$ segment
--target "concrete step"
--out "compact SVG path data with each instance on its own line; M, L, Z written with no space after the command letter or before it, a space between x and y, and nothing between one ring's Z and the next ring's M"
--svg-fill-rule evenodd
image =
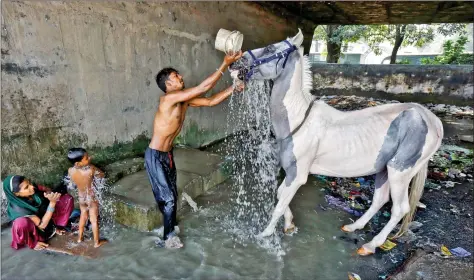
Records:
M124 225L143 231L149 231L160 226L162 222L162 216L157 207L146 172L147 171L143 170L133 174L125 176L113 185L111 192L115 199L114 204L116 210L115 215L116 221ZM182 192L186 192L192 199L202 194L209 189L225 181L228 177L222 165L223 159L218 155L193 149L176 148L174 152L177 174L178 198L178 212L182 209L186 202L182 201Z

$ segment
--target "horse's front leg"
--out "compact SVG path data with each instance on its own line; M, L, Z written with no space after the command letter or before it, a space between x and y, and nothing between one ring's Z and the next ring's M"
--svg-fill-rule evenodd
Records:
M273 234L277 223L279 219L287 210L289 211L289 205L292 199L300 186L306 183L308 175L307 169L308 168L299 168L297 175L291 182L287 182L289 176L286 176L284 182L282 183L282 187L278 202L274 210L270 221L266 228L263 232L258 235L261 237L265 237L269 236ZM291 212L287 212L289 214L288 218L292 217ZM290 227L291 223L291 218L290 220L290 225L287 226Z
M283 230L285 234L290 234L295 230L295 226L292 220L293 220L293 216L290 208L289 206L285 209L284 214L284 230ZM280 199L282 191L286 186L285 181L283 181L279 187L278 190L277 195L277 199Z

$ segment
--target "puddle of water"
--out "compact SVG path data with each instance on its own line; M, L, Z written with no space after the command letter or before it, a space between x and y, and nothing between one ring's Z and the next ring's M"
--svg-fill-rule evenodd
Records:
M150 233L142 233L122 227L117 227L110 243L100 249L103 255L99 260L89 260L79 257L52 254L25 249L16 251L10 248L11 236L9 229L2 231L2 279L54 279L64 277L83 279L105 279L109 278L128 279L146 278L150 279L198 279L288 279L292 278L305 279L347 279L347 271L353 271L362 276L367 275L375 276L384 269L383 262L377 260L382 255L361 259L350 255L357 249L357 244L339 239L346 235L339 231L339 226L348 221L349 215L338 211L323 211L315 207L325 201L314 179L310 178L309 182L301 188L292 203L298 232L293 236L283 236L280 244L286 255L279 256L252 242L238 242L233 239L233 233L222 229L226 214L233 211L231 200L233 184L223 184L195 201L202 210L188 214L180 223L182 238L185 244L184 249L172 251L155 247L154 242L156 236ZM362 267L370 265L369 269Z

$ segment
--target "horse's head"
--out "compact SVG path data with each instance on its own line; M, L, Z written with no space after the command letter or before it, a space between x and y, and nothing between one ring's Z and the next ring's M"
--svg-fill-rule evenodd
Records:
M248 80L253 79L257 80L274 79L278 77L285 67L288 59L292 54L297 53L297 50L301 45L303 41L303 34L299 28L299 32L293 37L283 41L261 48L245 52L240 60L232 64L229 68L233 77L248 81Z

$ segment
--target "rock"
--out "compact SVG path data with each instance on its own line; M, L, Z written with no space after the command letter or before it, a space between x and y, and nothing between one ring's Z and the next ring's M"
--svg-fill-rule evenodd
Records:
M122 178L114 184L110 194L114 199L115 215L115 220L121 224L143 231L150 231L161 225L162 216L158 209L152 193L148 177L145 170L128 175ZM183 199L183 192L193 199L226 180L228 176L224 171L222 167L223 159L218 155L193 149L176 148L175 151L175 159L177 171L177 178L178 200L177 204L178 214L182 213L183 207L188 201Z
M474 143L474 136L472 135L460 135L459 138L461 141L467 142Z
M408 228L408 229L412 231L416 231L417 230L423 226L423 223L417 221L413 221L409 223Z
M456 214L460 214L460 211L458 207L454 205L450 204L450 209L451 213Z
M415 241L419 238L411 231L413 230L408 229L405 233L404 235L397 239L398 242L405 243L410 243Z
M432 254L428 254L421 250L417 250L415 254L409 258L409 259L404 265L403 270L396 274L391 279L395 280L430 279L444 280L459 279L472 279L473 275L473 267L471 263L460 261L452 258L444 259L436 256Z
M418 202L417 205L417 207L422 209L426 209L427 206L424 204L420 202Z
M118 161L108 165L104 168L107 178L109 184L113 184L122 178L126 176L140 171L144 169L144 160L143 156L138 158L130 158Z

